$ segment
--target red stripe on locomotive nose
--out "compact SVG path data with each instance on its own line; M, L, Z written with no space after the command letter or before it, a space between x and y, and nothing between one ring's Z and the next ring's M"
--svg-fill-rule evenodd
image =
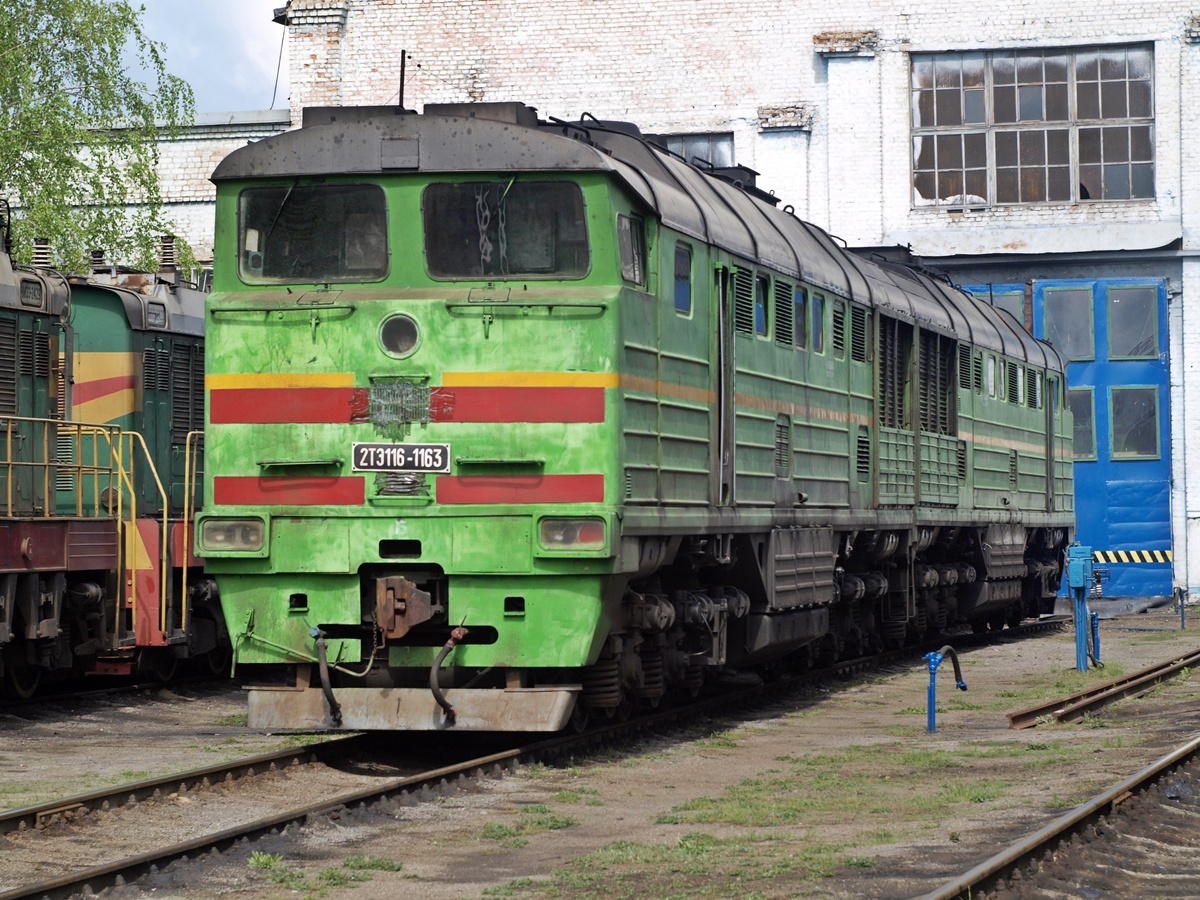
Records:
M350 422L354 408L355 388L250 389L212 389L209 394L210 422L214 424L241 424L252 423L275 424L338 423Z
M436 483L436 501L442 504L528 504L545 503L602 502L604 498L604 476L600 474L575 474L569 475L477 476L438 476Z
M605 388L575 388L456 386L432 388L430 392L430 421L437 422L490 423L599 423L605 420ZM209 390L210 423L215 424L282 424L341 423L366 421L368 416L367 388L241 388Z
M287 506L344 505L363 505L365 501L365 479L360 476L330 477L303 477L215 476L213 486L213 503L219 505L266 504Z
M605 394L603 388L454 386L432 388L430 394L430 416L432 422L519 423L599 423L605 420Z

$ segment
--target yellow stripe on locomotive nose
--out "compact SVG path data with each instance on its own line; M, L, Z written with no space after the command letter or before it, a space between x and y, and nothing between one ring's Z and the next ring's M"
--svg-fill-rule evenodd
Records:
M231 389L287 388L321 388L354 387L354 373L245 373L211 374L205 376L205 386L206 390Z

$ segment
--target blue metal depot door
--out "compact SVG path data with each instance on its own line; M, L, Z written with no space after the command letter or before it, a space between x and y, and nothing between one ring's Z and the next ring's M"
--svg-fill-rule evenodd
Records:
M1032 316L1035 336L1049 340L1067 359L1068 401L1074 416L1075 493L1078 541L1095 549L1097 561L1108 568L1111 577L1103 587L1104 597L1151 597L1172 595L1170 508L1170 442L1166 282L1162 279L1035 280L1032 292Z

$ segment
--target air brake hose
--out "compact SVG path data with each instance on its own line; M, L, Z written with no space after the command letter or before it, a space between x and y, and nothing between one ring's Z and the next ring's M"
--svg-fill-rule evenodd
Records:
M450 637L440 650L430 671L429 686L438 705L443 709L448 724L454 725L456 718L455 709L446 699L441 689L439 681L439 670L445 659L458 643L464 639L468 632L466 628L460 625L452 630Z
M330 716L336 728L342 725L342 717L340 705L335 698L331 686L324 633L317 627L310 627L310 637L315 639L322 690L329 706Z

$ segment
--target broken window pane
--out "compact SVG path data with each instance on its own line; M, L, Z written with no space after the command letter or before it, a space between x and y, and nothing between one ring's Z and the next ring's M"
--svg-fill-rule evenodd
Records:
M1159 456L1158 437L1157 390L1153 387L1113 387L1111 393L1112 458L1155 457Z

